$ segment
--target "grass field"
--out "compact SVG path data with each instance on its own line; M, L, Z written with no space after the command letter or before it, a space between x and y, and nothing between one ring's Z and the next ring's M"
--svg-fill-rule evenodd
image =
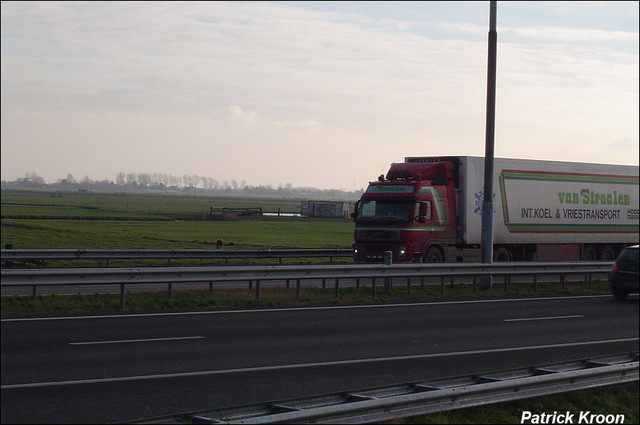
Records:
M108 219L133 220L137 219L152 220L200 220L213 209L230 208L262 208L264 212L283 212L296 213L300 211L301 199L246 198L235 196L201 196L149 194L78 192L48 192L3 190L1 194L1 213L3 218L47 218Z
M301 200L246 199L235 197L226 198L77 193L63 194L61 199L46 193L2 191L1 247L10 244L16 249L205 249L214 247L218 238L224 238L226 249L309 248L350 248L353 236L353 223L346 219L325 219L298 217L249 216L230 220L203 220L212 209L262 208L265 212L299 213Z
M214 248L217 238L223 238L227 249L307 248L348 248L352 245L353 223L344 219L327 219L263 217L236 221L168 221L48 220L36 219L2 220L1 231L1 242L3 247L11 243L15 249L201 249Z

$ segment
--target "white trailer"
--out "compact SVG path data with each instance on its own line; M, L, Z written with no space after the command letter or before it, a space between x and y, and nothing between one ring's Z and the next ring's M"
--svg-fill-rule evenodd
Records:
M636 166L499 158L494 160L493 202L494 208L493 246L504 246L520 250L519 258L534 255L538 261L558 258L556 257L613 260L622 246L637 243L639 239L639 170ZM457 237L456 244L458 248L477 246L481 241L481 220L484 180L484 157L448 156L444 157L406 157L404 163L450 161L454 163L457 221Z

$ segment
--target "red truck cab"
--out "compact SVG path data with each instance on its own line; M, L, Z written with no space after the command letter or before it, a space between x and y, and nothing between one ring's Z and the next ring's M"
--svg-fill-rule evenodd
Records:
M443 244L456 244L456 191L454 173L454 165L448 161L427 163L393 163L385 178L382 174L378 180L370 183L366 191L356 204L355 211L352 216L355 222L354 237L354 261L359 262L382 262L386 251L392 251L392 262L442 262L444 257Z

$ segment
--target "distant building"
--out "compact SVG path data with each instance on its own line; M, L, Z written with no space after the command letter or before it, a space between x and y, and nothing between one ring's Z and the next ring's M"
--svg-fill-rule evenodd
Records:
M351 211L351 203L347 202L317 201L302 201L301 208L301 215L309 217L338 218L349 218Z

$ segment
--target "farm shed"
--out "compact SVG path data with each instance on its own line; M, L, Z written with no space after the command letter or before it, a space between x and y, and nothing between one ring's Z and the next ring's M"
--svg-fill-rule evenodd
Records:
M351 208L351 203L347 202L321 201L302 201L301 210L301 215L309 217L338 218L350 218Z

